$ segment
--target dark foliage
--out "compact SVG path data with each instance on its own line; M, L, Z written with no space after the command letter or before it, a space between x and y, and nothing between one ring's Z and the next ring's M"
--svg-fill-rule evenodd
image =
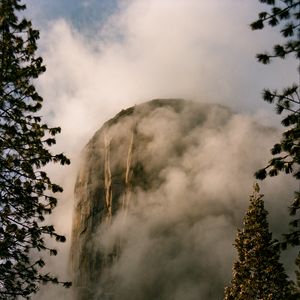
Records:
M274 104L276 113L283 115L282 124L286 129L282 135L282 139L271 148L272 158L265 167L257 171L255 175L257 179L263 180L268 176L276 176L281 172L292 175L296 180L300 180L300 106L299 83L299 76L295 83L281 91L265 89L263 92L263 99L268 102ZM279 1L271 0L258 0L270 6L270 10L259 13L257 20L250 25L253 30L262 29L267 25L274 27L280 27L280 32L285 42L282 44L276 44L273 48L272 53L257 54L257 58L259 62L266 64L270 63L272 59L277 58L285 59L289 55L294 55L299 67L300 49L300 1L292 0L283 0ZM300 193L296 191L295 196L290 208L290 212L293 217L291 224L293 228L290 233L286 234L286 242L295 245L300 245L300 240L299 217L295 217L300 207Z
M51 255L56 255L57 251L47 247L44 240L47 235L53 237L59 242L65 242L65 237L57 234L53 226L43 223L46 214L50 214L58 201L52 194L63 191L61 187L51 181L43 169L44 166L51 162L66 164L70 163L64 154L52 154L48 148L56 142L54 136L61 131L59 127L53 128L48 127L37 113L41 109L43 100L36 90L32 81L45 71L42 58L35 55L37 48L36 42L39 37L39 32L33 29L30 21L25 19L19 20L17 14L26 8L19 0L0 0L0 7L0 299L15 299L20 296L29 299L31 294L38 291L40 283L60 283L57 278L49 274L42 273L41 269L45 264L43 259L34 259L40 251L40 255L46 251ZM70 282L62 282L66 287L70 286Z
M269 226L267 220L267 212L264 207L263 195L259 194L259 189L257 184L254 194L250 198L250 204L244 219L244 228L238 231L237 237L235 241L235 246L238 252L238 260L234 263L233 272L233 276L230 287L225 288L225 300L229 300L262 299L267 300L299 299L299 295L296 294L295 287L288 279L283 266L279 261L280 257L280 249L279 244L276 240L272 240L272 235L269 231Z

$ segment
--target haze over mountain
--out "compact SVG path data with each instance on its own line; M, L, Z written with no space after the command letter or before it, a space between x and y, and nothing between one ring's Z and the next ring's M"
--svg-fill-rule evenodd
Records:
M260 125L252 119L232 112L224 106L169 99L165 100L155 100L123 110L99 129L85 147L84 158L77 180L75 191L75 209L71 255L75 289L77 299L173 300L222 299L223 289L230 279L232 262L235 252L232 244L246 207L253 180L251 176L265 161L268 147L276 137L276 130ZM265 188L275 213L276 222L272 222L273 228L283 230L279 220L283 219L287 211L277 208L284 204L280 199L285 192L287 181Z
M271 107L263 103L260 96L261 90L266 87L281 88L295 79L297 75L293 60L276 61L267 67L255 63L255 54L268 49L278 40L278 36L270 31L260 33L251 31L248 26L256 17L260 9L257 1L179 0L73 0L41 1L27 0L29 17L40 31L39 50L47 67L47 72L39 79L37 86L45 101L43 114L50 124L62 126L62 133L57 140L57 151L65 152L71 159L71 166L64 168L49 168L49 175L64 188L58 207L50 218L56 229L67 237L67 245L58 246L58 256L48 258L47 269L65 279L70 278L67 270L74 198L73 191L80 162L80 152L93 134L103 123L121 110L151 99L177 97L194 100L199 103L219 103L227 106L240 114L234 116L237 125L227 128L237 136L227 141L225 132L210 136L211 130L204 136L214 150L207 146L205 154L194 155L195 166L200 158L210 157L208 161L215 166L217 161L223 166L218 172L211 170L211 174L216 175L215 179L207 175L205 189L216 194L240 189L237 213L241 222L253 181L252 174L257 168L264 165L269 157L269 149L281 134L267 134L259 141L256 134L249 134L243 141L252 151L243 151L226 156L233 141L245 129L246 124L255 124L255 120L268 126L280 124ZM264 183L262 189L266 195L267 207L271 209L272 228L279 234L285 230L280 221L287 210L286 199L291 199L292 195L286 193L291 184L287 179L279 177ZM68 291L58 291L45 287L36 299L74 299ZM230 230L232 239L228 244L232 249L231 258L234 254L232 244L236 228L234 224ZM231 174L233 166L245 175L239 178L239 171ZM251 153L249 161L245 162L244 152ZM228 262L228 276L232 267ZM255 132L250 125L249 132ZM211 158L212 152L217 159ZM220 143L215 141L220 136ZM234 186L227 191L227 186ZM221 183L224 177L226 184Z

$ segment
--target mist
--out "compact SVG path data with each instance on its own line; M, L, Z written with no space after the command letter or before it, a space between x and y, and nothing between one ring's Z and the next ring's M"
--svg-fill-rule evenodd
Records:
M233 260L236 254L232 245L236 232L236 228L241 226L242 218L248 205L253 181L251 174L262 164L267 155L266 147L277 138L278 131L262 126L249 117L233 113L225 107L213 105L201 105L183 101L184 109L177 108L177 100L169 100L163 107L147 107L148 103L135 107L136 113L130 114L123 111L124 118L116 117L95 134L85 149L85 158L76 184L75 221L72 257L74 265L75 284L81 292L88 292L88 296L81 296L77 299L152 299L171 300L222 299L223 287L229 282ZM267 195L266 204L273 215L271 223L277 237L286 230L286 220L288 213L281 199L289 195L283 190L293 190L292 183L283 177L274 185L263 185ZM113 206L118 207L115 214L105 216L106 210L102 208L105 196L104 161L106 166L108 158L110 167ZM129 168L132 172L130 195L122 188L123 173L127 173L128 167L127 150L133 153ZM106 156L107 140L111 141L110 158ZM137 164L142 166L143 174L134 175ZM114 257L111 263L105 263L106 257ZM97 262L97 258L105 261L101 267ZM131 133L134 127L135 135L131 143ZM141 177L148 182L143 184Z
M255 122L269 126L278 124L278 120L272 110L260 98L260 92L265 87L281 87L297 79L292 60L280 61L266 67L255 63L255 54L271 47L278 36L267 30L263 33L251 32L249 25L255 18L260 9L254 1L219 1L171 0L159 1L134 0L118 2L117 9L105 18L93 18L93 31L79 27L63 17L49 19L48 23L37 19L36 23L41 31L40 52L45 61L47 71L37 82L38 90L44 98L43 115L50 124L62 126L62 133L57 139L56 151L63 151L72 159L71 167L48 167L53 179L65 188L60 198L60 204L51 218L58 232L67 235L67 245L59 246L60 252L58 257L49 259L48 268L62 279L70 279L71 275L68 269L68 258L74 200L73 191L81 159L81 151L97 129L107 120L124 108L156 98L182 98L202 103L219 103L227 106L238 113L227 132L222 134L210 129L204 134L207 145L200 151L195 148L193 153L187 153L185 162L164 171L165 185L153 194L140 195L150 203L154 199L165 199L171 219L180 205L199 206L199 211L208 215L197 225L187 225L185 220L174 238L176 244L186 231L190 233L186 239L195 241L194 254L203 251L203 255L209 251L200 247L200 241L209 227L217 234L213 241L219 243L214 249L217 257L221 256L219 249L227 249L226 260L218 259L214 266L220 269L223 278L228 278L234 254L233 243L237 225L241 222L253 181L252 173L267 161L269 149L280 135L276 130L271 136L261 134L259 151L252 151L248 161L244 156L257 140ZM135 254L139 257L147 256L147 245L151 246L152 241L147 238L153 227L164 227L160 218L166 208L162 207L160 212L149 210L150 223L146 223L138 236L144 235L145 239L139 241L141 249ZM189 177L182 171L188 164L197 165L199 173L203 164L209 164L211 170L193 180L194 195L189 195L190 204L183 203L180 199L172 202L172 196L187 195ZM233 205L234 222L225 215L211 216L209 207L204 200L199 203L199 195L211 195L200 199L215 199L213 206L220 206L217 196L229 190L229 195L224 198L222 207ZM277 178L264 184L263 191L266 195L275 195L271 191L285 199L290 199L285 187L293 185L284 178ZM278 222L278 209L285 214L287 203L283 200L273 201L271 196L266 201L274 213L270 215L272 226L279 236L284 230ZM112 274L125 277L126 257L130 251L131 241L128 235L128 247L120 261L120 265L111 270ZM58 291L48 289L37 297L41 299L53 299ZM130 232L137 230L137 220L133 217L127 225ZM183 253L179 260L184 262L190 250L180 241ZM237 139L242 150L231 153L233 139ZM199 291L198 287L194 290L186 283L185 289L191 292L190 300ZM233 204L227 201L233 193L241 201ZM242 177L238 184L227 175L234 174L236 178ZM133 278L139 277L142 270L133 271ZM224 160L233 162L233 167L226 164L220 168ZM63 297L72 299L71 292L67 291ZM212 244L207 236L205 240L206 247ZM181 299L182 290L172 299ZM31 1L27 1L31 11L35 10ZM195 140L199 137L198 132L189 138ZM205 263L204 256L198 260L200 265ZM225 156L219 157L219 148ZM119 231L116 224L111 230ZM172 226L175 221L171 220L167 225ZM167 255L161 250L162 259ZM182 207L183 211L189 211L188 207ZM187 220L188 213L181 218ZM113 239L113 233L106 233ZM108 243L108 238L100 243ZM35 11L34 16L42 15ZM174 185L179 189L174 192ZM167 244L165 249L172 248Z

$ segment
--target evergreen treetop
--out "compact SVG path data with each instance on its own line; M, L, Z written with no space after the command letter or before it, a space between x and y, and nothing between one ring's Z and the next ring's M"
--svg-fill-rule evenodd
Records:
M257 299L270 300L297 299L293 295L293 285L288 279L283 266L280 262L280 250L278 241L272 239L272 234L270 233L267 218L268 213L264 207L263 195L259 194L258 187L250 198L250 204L245 216L242 230L239 230L235 241L235 246L238 252L238 258L233 267L233 277L230 285L225 290L225 300L253 300Z

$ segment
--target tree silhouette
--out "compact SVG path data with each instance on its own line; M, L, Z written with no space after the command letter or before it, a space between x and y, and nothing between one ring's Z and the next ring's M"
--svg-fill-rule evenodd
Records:
M49 274L42 273L41 269L45 263L43 259L35 258L37 253L46 251L55 256L57 251L48 247L44 240L47 235L53 237L58 241L65 242L65 237L57 234L53 226L42 223L46 214L50 214L58 201L52 194L63 191L61 187L51 181L42 167L51 162L66 164L70 163L64 154L52 154L49 149L55 142L54 136L61 131L59 127L51 128L42 122L42 118L36 113L41 109L43 99L37 92L32 81L45 71L42 58L35 55L37 48L36 42L39 37L39 32L33 29L31 22L25 19L19 20L20 11L24 10L27 6L20 4L20 0L0 0L0 7L0 299L15 299L19 296L29 299L30 294L37 292L40 283L60 283L57 278ZM70 286L69 282L64 282L64 286Z
M225 288L225 300L253 300L258 299L269 300L297 299L294 290L293 284L289 282L283 266L279 261L280 257L280 249L279 244L276 240L272 240L272 234L270 233L267 218L268 213L264 207L263 195L259 194L259 188L256 184L254 193L250 198L250 204L245 216L243 224L244 228L238 231L237 237L235 241L235 246L238 252L238 258L233 267L233 276L230 286Z
M300 105L299 82L299 76L295 80L296 82L285 88L281 91L265 89L263 92L263 99L268 102L275 104L276 112L283 115L282 124L286 129L282 135L281 141L275 144L271 150L272 158L267 165L255 174L257 179L264 179L268 176L275 176L282 172L293 175L298 181L300 178ZM294 55L298 65L298 76L300 71L299 65L300 51L300 1L292 0L282 0L278 1L272 0L258 0L263 3L269 5L270 9L259 13L257 20L250 25L253 30L262 30L266 24L272 27L279 26L281 34L285 41L284 43L274 45L272 53L257 54L258 61L264 64L270 63L272 59L277 58L285 59L287 56ZM295 229L292 232L285 235L287 242L293 245L299 245L300 241L299 217L291 222ZM295 197L290 210L291 215L295 216L300 207L300 195L299 190L295 192Z

